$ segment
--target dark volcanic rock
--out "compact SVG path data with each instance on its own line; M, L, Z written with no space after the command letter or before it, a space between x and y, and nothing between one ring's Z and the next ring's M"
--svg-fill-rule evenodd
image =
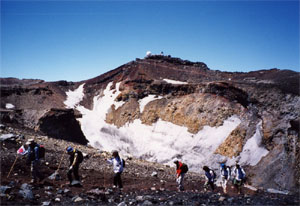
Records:
M77 121L75 117L74 110L72 109L51 109L49 112L45 113L45 115L39 119L39 130L52 137L59 138L57 139L62 139L75 142L82 144L87 144L88 141L86 139L84 135L81 130L79 122Z

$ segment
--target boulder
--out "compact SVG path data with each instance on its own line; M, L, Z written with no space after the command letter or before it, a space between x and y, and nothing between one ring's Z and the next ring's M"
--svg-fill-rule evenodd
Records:
M79 143L85 145L88 143L88 142L84 135L82 131L79 123L76 119L73 109L52 109L47 112L40 118L38 123L39 127L38 126L39 130L43 132L49 136L56 138Z
M25 183L23 185L22 183L21 190L19 192L20 195L25 199L33 200L34 198L33 192L32 191L32 187L29 185Z

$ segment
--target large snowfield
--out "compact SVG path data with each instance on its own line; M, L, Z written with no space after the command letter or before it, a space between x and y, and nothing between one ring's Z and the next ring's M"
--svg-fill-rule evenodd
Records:
M106 151L118 150L122 156L130 155L147 160L172 165L175 158L187 163L192 171L200 172L203 165L207 165L217 169L220 161L227 161L227 165L233 165L238 158L242 164L252 165L256 165L262 157L268 154L267 150L260 146L261 138L261 121L257 126L256 133L246 143L240 156L231 159L214 153L218 147L227 137L242 121L236 116L232 116L223 122L223 126L215 127L206 126L196 134L189 133L186 127L179 126L169 122L159 120L151 126L145 125L138 119L122 127L118 128L105 122L106 114L114 104L116 109L126 102L117 102L113 100L120 94L119 87L120 83L117 83L115 89L110 90L112 83L109 83L104 91L102 96L95 96L93 100L93 109L89 110L79 104L84 95L83 85L80 85L76 90L67 92L67 98L65 102L66 107L71 108L75 108L82 113L82 118L78 119L81 125L82 131L93 147ZM155 97L151 95L139 101L140 107L140 111L143 111L145 105L152 101L164 97Z

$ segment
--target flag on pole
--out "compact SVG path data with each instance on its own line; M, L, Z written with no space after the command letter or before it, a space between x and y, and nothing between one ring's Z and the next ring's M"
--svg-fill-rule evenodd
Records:
M17 154L24 155L28 152L27 151L24 147L23 145L17 150Z

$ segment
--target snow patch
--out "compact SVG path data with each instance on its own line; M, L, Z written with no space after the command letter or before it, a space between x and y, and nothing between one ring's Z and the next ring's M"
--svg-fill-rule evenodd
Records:
M169 122L164 121L160 119L155 123L151 125L145 125L138 119L119 128L113 125L105 123L106 115L112 105L118 105L114 100L119 93L118 87L118 83L115 90L110 90L112 83L109 83L103 93L103 96L94 96L93 110L89 110L80 105L76 107L82 114L82 118L79 119L83 133L89 141L92 146L102 150L110 151L115 150L119 150L122 155L130 155L150 161L173 165L173 159L178 158L187 163L192 170L199 171L204 164L211 165L219 160L220 155L214 154L214 152L218 147L227 137L240 123L240 118L233 116L224 121L223 125L218 127L212 127L206 126L196 134L189 133L186 127L179 126ZM147 103L156 99L151 96L140 101L141 111Z
M16 107L14 105L10 103L6 103L5 108L8 109L14 109Z
M262 121L260 121L257 125L255 134L247 141L243 148L243 150L240 155L240 163L243 164L248 164L252 166L256 165L261 159L263 157L267 155L269 151L267 150L262 146L261 147L262 135Z
M83 89L84 84L81 85L76 89L74 91L70 90L67 92L66 93L67 97L65 102L64 100L64 104L68 107L66 108L75 108L82 100L84 96L84 91L83 93L84 87Z
M149 102L159 99L163 98L162 96L158 96L158 97L155 95L148 95L148 96L144 98L139 100L138 103L139 101L140 113L142 113L144 109L144 108Z
M245 187L253 191L257 191L258 189L250 185L246 184L244 184L244 188Z
M162 79L168 83L173 84L189 84L186 82L178 81L169 79Z
M290 192L286 190L282 191L270 188L266 190L268 191L267 192L271 193L280 194L288 195L289 193Z
M190 133L186 127L180 126L160 119L151 125L145 125L138 119L119 128L105 122L106 116L112 105L116 107L122 106L125 102L115 102L115 98L120 94L119 87L120 83L116 83L116 89L111 90L112 82L107 85L102 96L98 95L93 98L93 106L92 110L87 109L79 104L83 96L83 85L75 91L67 93L67 100L65 103L67 106L75 108L80 111L83 116L79 119L82 131L92 146L105 151L119 150L122 156L130 155L150 161L157 162L174 166L173 161L174 157L180 159L188 164L191 171L202 171L203 165L208 165L217 168L219 159L224 157L218 154L214 154L214 152L233 130L239 125L241 121L237 116L233 116L224 121L222 126L216 127L205 126L202 130L195 134ZM162 97L155 98L153 94L139 101L141 112L145 105L149 102Z

